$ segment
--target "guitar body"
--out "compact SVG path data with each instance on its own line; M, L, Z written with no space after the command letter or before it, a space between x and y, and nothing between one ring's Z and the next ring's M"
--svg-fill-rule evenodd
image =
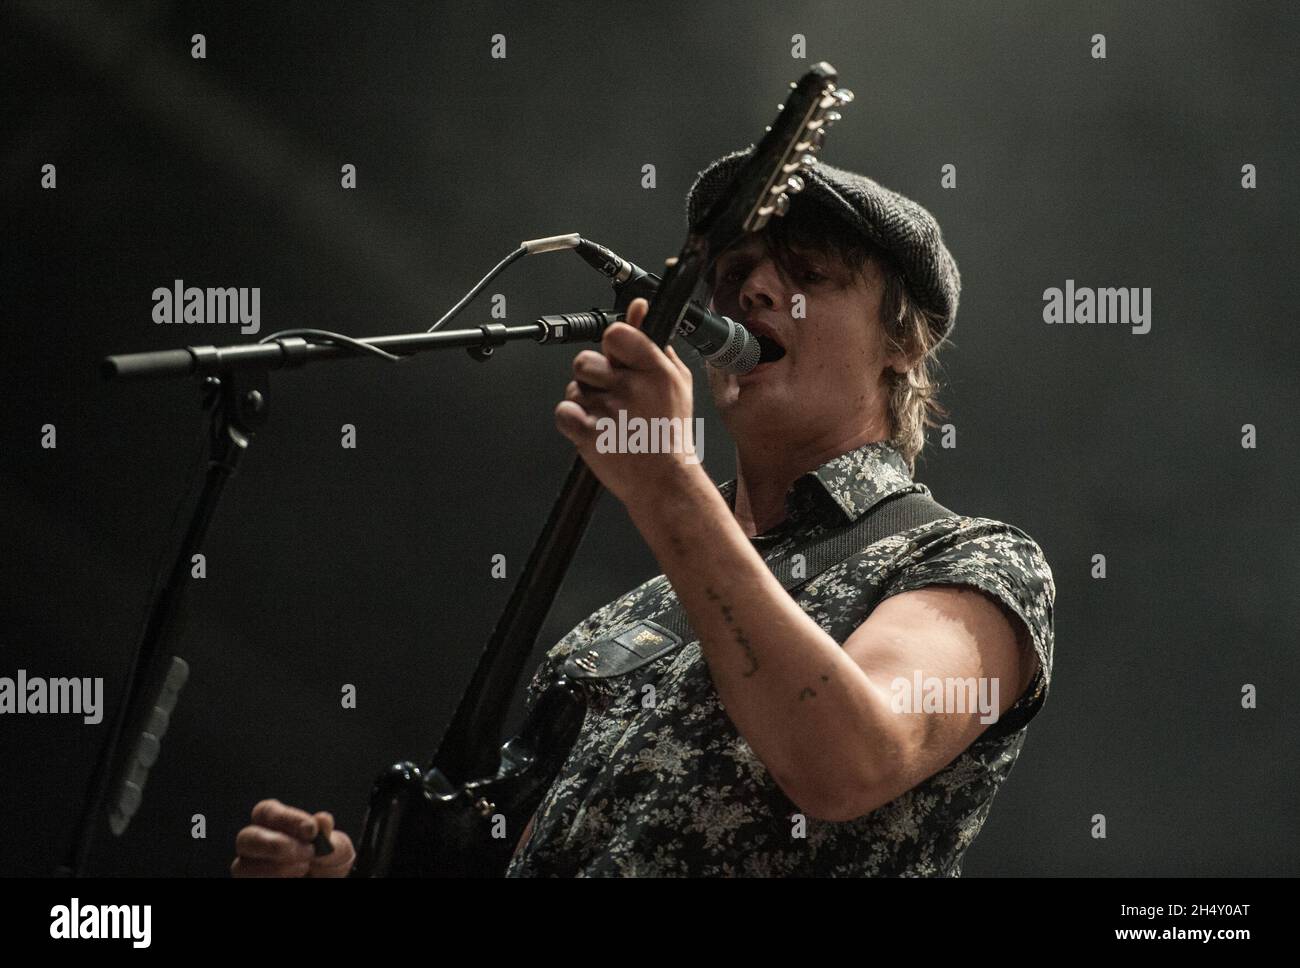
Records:
M500 747L500 762L495 776L456 786L435 766L425 771L409 761L395 764L376 778L371 791L362 835L358 843L358 859L352 877L502 877L523 830L577 738L586 710L580 686L562 678L540 698L518 735Z
M429 768L423 769L404 761L381 773L373 787L353 876L500 876L507 867L519 835L564 762L580 730L585 711L580 685L562 678L540 698L519 736L498 747L501 727L513 693L602 489L598 480L579 456L575 461ZM819 62L792 85L776 120L667 266L641 328L662 349L677 330L710 260L746 233L756 232L787 210L791 195L804 188L798 173L814 163L828 127L840 116L835 109L853 99L850 92L836 89L835 69Z

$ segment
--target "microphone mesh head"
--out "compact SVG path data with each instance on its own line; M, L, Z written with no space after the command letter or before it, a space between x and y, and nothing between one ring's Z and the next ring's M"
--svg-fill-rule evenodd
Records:
M741 326L733 322L729 338L725 346L706 360L709 364L726 372L741 375L751 372L760 362L761 347L758 341Z

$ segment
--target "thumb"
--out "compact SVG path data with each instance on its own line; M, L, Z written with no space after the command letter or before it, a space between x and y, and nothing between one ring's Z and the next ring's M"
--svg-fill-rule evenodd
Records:
M319 832L324 834L327 837L331 834L334 828L334 820L332 816L329 812L321 811L314 814L314 818L317 823Z
M331 835L334 829L334 820L332 816L329 812L321 811L314 814L313 817L317 824L318 834L316 840L322 840L328 844L332 844Z
M624 321L628 325L640 329L648 313L649 303L644 297L638 297L629 304Z

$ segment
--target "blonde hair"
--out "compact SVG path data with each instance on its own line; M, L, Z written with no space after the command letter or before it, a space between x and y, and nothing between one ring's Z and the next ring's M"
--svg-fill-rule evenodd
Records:
M890 441L907 463L910 472L915 474L915 461L924 448L926 427L940 427L937 417L947 416L950 412L938 401L937 352L942 340L937 336L942 320L915 300L898 270L886 260L878 260L884 277L880 314L889 353L900 353L910 365L904 374L888 370L888 414L891 430Z

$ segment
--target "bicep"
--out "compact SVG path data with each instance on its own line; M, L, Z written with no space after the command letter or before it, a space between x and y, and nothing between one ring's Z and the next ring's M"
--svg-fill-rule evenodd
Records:
M948 765L990 725L993 709L998 717L1012 707L1032 677L1037 662L1025 624L987 594L969 585L929 585L885 598L844 644L845 651L869 678L878 702L886 710L882 715L888 735L885 747L894 754L890 782L894 797L915 786Z

